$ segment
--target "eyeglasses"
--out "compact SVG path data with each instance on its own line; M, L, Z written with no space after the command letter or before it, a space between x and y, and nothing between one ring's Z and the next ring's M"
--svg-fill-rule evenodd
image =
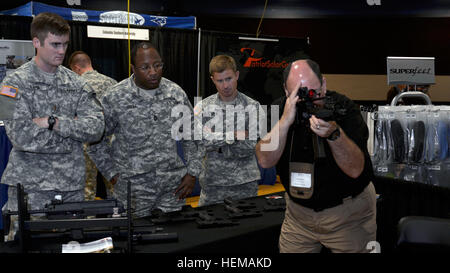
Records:
M165 63L155 63L152 65L146 65L139 67L136 68L138 69L145 72L146 71L150 70L151 67L153 67L155 71L159 71L163 68L164 64Z

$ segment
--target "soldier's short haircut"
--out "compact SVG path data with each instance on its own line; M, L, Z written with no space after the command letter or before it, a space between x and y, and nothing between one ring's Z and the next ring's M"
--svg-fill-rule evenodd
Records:
M319 65L314 61L310 59L301 59L306 61L308 65L317 77L319 79L321 86L323 82L323 77L321 73ZM292 62L290 62L283 72L283 82L285 85L291 69L292 63Z
M135 44L132 49L130 55L131 53L131 59L130 61L132 65L135 65L136 57L136 56L138 49L142 48L143 49L148 49L152 48L154 49L159 53L155 46L152 44L148 42L141 42L136 44Z
M77 64L81 66L82 68L86 68L89 65L91 65L91 60L90 58L85 52L81 51L76 51L71 54L71 55L68 62L69 68L72 68L73 65Z
M31 39L37 37L41 43L44 43L45 39L49 33L59 36L70 34L70 27L66 20L65 20L59 15L53 13L47 12L42 12L35 17L32 21L30 29Z
M235 60L231 56L225 55L217 55L210 61L209 70L209 72L211 76L215 73L221 73L228 69L232 69L234 73L235 72L237 71L237 68Z

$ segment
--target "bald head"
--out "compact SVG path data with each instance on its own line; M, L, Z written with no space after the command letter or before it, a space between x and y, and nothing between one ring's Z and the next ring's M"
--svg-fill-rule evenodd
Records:
M69 59L69 65L70 69L80 75L88 71L93 70L90 57L84 52L82 51L77 51L73 53L72 54Z
M307 59L305 60L299 60L292 62L285 72L285 79L284 85L287 96L297 88L302 87L306 87L309 89L313 89L318 91L320 96L325 96L326 92L326 84L325 80L322 76L318 64L311 60Z

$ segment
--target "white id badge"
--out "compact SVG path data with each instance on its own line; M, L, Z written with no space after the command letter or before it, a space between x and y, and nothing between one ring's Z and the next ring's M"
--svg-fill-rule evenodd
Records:
M297 162L290 162L290 183L289 188L290 194L294 197L304 199L308 199L312 197L314 186L314 164L309 163Z
M311 177L312 175L308 173L300 173L292 172L291 175L291 186L295 187L306 188L311 188Z

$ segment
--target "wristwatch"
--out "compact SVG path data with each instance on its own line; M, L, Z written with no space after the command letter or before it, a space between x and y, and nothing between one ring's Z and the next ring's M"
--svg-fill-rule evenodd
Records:
M340 137L340 128L338 125L337 127L327 138L328 140L333 141L334 141Z
M48 129L51 130L53 130L53 128L56 122L56 118L52 115L50 117L49 115L48 121L48 125L49 125Z

